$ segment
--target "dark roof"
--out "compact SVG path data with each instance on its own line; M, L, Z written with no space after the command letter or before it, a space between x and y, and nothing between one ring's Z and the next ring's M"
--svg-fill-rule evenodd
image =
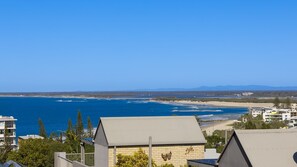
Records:
M93 138L83 138L81 141L86 144L93 145L94 143Z
M11 160L9 160L9 161L3 164L3 167L8 167L12 165L15 167L25 167L25 166ZM1 164L0 163L0 165L1 165Z
M203 164L216 166L217 164L217 159L198 159L194 160L188 160L188 162L191 162Z

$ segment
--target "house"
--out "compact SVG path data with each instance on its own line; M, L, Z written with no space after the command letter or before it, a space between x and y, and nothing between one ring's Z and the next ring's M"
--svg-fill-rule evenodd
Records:
M188 159L200 159L204 158L204 145L206 142L196 118L193 116L169 116L167 117L107 117L101 118L94 137L95 153L95 167L110 167L115 166L117 160L115 156L119 154L130 155L139 150L139 148L143 149L146 153L149 153L149 138L152 137L152 159L159 165L167 163L175 166L186 165Z
M0 114L0 147L4 145L5 141L5 138L15 149L16 147L16 126L15 121L17 121L18 120L11 116L1 116ZM7 129L7 136L5 136L5 129Z
M33 134L35 135L33 135L19 136L18 139L18 143L19 143L24 140L31 139L44 139L44 137L37 135Z
M291 117L291 118L288 125L290 126L288 127L297 127L297 116L293 116L295 117Z
M187 163L188 161L188 166L191 167L217 167L217 159L219 158L220 154L221 153L217 153L216 149L214 148L210 149L205 149L204 155L204 159L188 160Z
M290 120L291 116L291 110L289 109L275 109L271 110L268 110L263 113L263 121L268 122L270 122L274 120L283 121Z
M276 129L274 130L270 129L268 130L236 130L232 135L229 141L220 156L217 162L219 167L270 167L290 167L297 166L297 129Z

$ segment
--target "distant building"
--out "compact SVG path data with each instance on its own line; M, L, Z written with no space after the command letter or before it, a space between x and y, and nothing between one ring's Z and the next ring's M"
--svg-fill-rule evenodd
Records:
M258 107L254 108L251 108L249 113L254 117L256 117L260 115L262 116L264 122L271 122L272 120L276 120L281 121L290 120L292 116L293 117L297 115L297 113L295 109L287 109L269 108L265 108Z
M272 110L266 110L263 114L263 121L266 122L270 122L274 120L281 121L283 121L290 120L291 116L291 110L289 109L274 109Z
M37 135L33 134L35 135L33 135L19 136L18 139L18 143L19 143L24 140L31 139L44 139L44 137Z
M0 116L0 147L4 145L5 141L6 138L10 144L15 147L16 147L16 126L15 121L17 121L18 120L11 116L10 117L6 116ZM5 129L7 129L7 135L5 138Z
M140 148L144 150L148 155L149 151L149 137L152 136L152 159L159 165L170 163L176 166L186 165L188 159L200 159L204 158L204 145L206 142L196 118L193 116L172 116L170 117L127 117L101 118L94 138L95 150L95 167L114 167L117 161L116 156L117 154L131 155Z
M253 92L244 92L243 91L242 96L250 96L254 94Z
M290 126L288 127L297 127L297 116L293 116L295 117L291 117L291 118L288 125Z
M229 141L225 147L218 160L218 167L282 167L292 167L297 165L297 130L285 129L280 129L274 130L268 129L270 130L236 130L232 135Z

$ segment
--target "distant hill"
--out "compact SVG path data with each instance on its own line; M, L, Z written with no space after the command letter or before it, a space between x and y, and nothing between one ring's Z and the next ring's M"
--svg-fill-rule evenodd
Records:
M202 86L195 88L188 88L190 89L182 88L168 88L160 89L142 90L143 91L297 91L297 86L293 86L289 87L285 86L286 87L277 87L261 85L245 85L241 86L231 85L227 85L225 86Z
M210 91L210 90L217 91L250 91L248 90L253 91L284 91L297 90L297 87L275 87L271 86L255 85L236 86L230 86L226 85L228 86L217 86L213 87L203 86L196 88L193 90Z

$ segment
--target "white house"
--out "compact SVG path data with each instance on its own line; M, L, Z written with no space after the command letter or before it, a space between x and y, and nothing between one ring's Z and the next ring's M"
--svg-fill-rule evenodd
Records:
M291 116L291 110L289 109L275 109L271 110L267 110L264 112L263 113L263 121L268 122L272 122L270 121L276 120L281 121L290 120Z
M6 128L8 133L7 134L6 138L11 145L15 147L16 147L16 126L15 121L17 121L18 120L13 118L15 117L9 116L0 116L0 147L4 145L5 139L5 128Z

